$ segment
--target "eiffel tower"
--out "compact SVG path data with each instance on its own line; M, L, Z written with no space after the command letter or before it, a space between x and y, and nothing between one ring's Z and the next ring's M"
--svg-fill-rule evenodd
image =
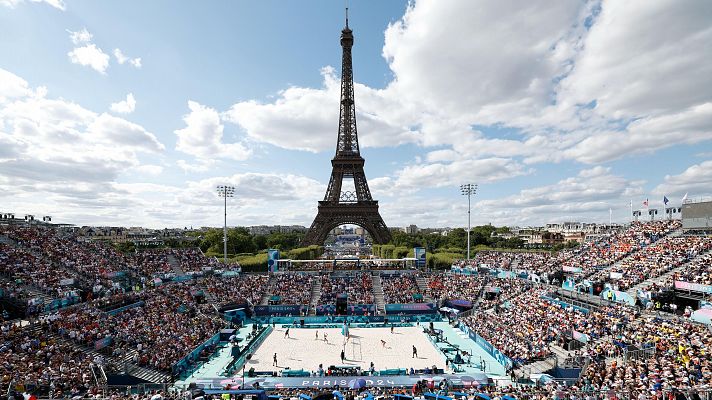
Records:
M353 32L348 26L348 13L345 27L342 31L340 41L343 51L339 126L336 153L332 161L332 172L323 202L319 201L318 212L310 228L302 242L302 245L323 244L329 232L339 225L352 224L363 227L376 243L382 244L390 241L391 235L378 210L378 202L372 198L363 168L366 160L360 155L355 115L354 89L352 63L352 48L354 41ZM342 190L343 180L353 180L354 190Z

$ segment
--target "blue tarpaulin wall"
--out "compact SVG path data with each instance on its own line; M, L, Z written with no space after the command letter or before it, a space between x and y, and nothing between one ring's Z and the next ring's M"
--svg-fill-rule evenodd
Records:
M464 332L468 334L470 338L476 342L482 348L489 354L497 360L497 362L504 366L506 368L512 368L514 364L512 359L511 359L505 355L486 340L480 336L466 325L460 321L460 329Z

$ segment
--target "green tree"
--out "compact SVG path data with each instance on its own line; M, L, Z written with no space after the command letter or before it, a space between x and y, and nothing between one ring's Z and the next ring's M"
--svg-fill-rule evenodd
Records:
M257 235L253 237L253 241L255 246L258 251L262 250L267 249L267 237L264 235Z
M467 248L467 234L465 229L461 228L456 228L451 230L447 237L448 241L447 246L451 247Z
M237 228L235 229L230 229L228 232L228 247L229 251L233 254L240 253L254 253L257 249L252 239L252 237L246 229L242 228Z

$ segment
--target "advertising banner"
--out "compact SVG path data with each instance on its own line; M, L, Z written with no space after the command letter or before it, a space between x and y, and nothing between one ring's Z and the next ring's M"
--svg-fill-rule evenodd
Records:
M580 342L584 343L588 343L589 341L589 336L586 334L579 332L575 330L572 330L572 334L573 338L574 339Z
M346 389L351 381L358 379L365 379L367 387L411 387L416 383L425 379L435 379L439 380L447 378L454 387L468 387L478 385L482 382L487 382L489 378L486 374L478 373L470 373L469 375L449 374L434 375L374 376L337 376L315 377L270 377L246 378L244 385L249 388L255 383L259 383L259 386L265 389L282 388L321 388L332 391L336 385ZM210 389L217 389L225 386L222 382L226 378L215 378L211 379L196 379L195 383L204 387L207 393ZM440 396L443 400L448 397Z
M564 272L580 273L582 272L582 268L579 267L563 266L563 268L562 268Z
M416 259L416 267L421 268L426 266L426 249L422 247L415 247L414 250L414 256Z
M681 281L675 281L674 286L675 284L675 289L684 290L694 291L707 294L712 294L712 286L708 285L694 283Z
M288 315L295 316L301 315L304 310L305 313L307 307L303 305L260 305L254 307L255 314L259 316L282 315Z
M353 304L346 307L347 315L355 315L357 316L367 314L371 314L375 313L376 308L375 304ZM336 315L336 305L320 305L316 307L316 314L321 316L324 315Z
M278 269L278 265L277 260L279 260L280 255L279 250L275 249L269 249L268 252L268 258L267 263L269 272L276 272Z
M386 314L424 314L433 313L437 312L437 308L435 304L431 303L411 303L407 304L385 304Z
M461 299L449 299L444 302L445 306L461 310L467 310L472 308L473 306L472 302L467 300Z

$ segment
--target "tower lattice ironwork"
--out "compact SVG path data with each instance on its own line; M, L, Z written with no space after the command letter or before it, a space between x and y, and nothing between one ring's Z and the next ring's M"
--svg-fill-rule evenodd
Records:
M365 160L360 154L355 113L354 91L352 61L353 33L348 24L348 15L345 28L341 32L340 42L343 49L339 127L336 153L331 162L332 172L323 201L319 201L318 213L303 241L303 245L323 244L329 232L334 228L343 224L354 224L364 228L376 243L386 243L391 240L391 235L378 210L378 201L372 199L364 171ZM354 190L341 190L345 179L353 179Z

